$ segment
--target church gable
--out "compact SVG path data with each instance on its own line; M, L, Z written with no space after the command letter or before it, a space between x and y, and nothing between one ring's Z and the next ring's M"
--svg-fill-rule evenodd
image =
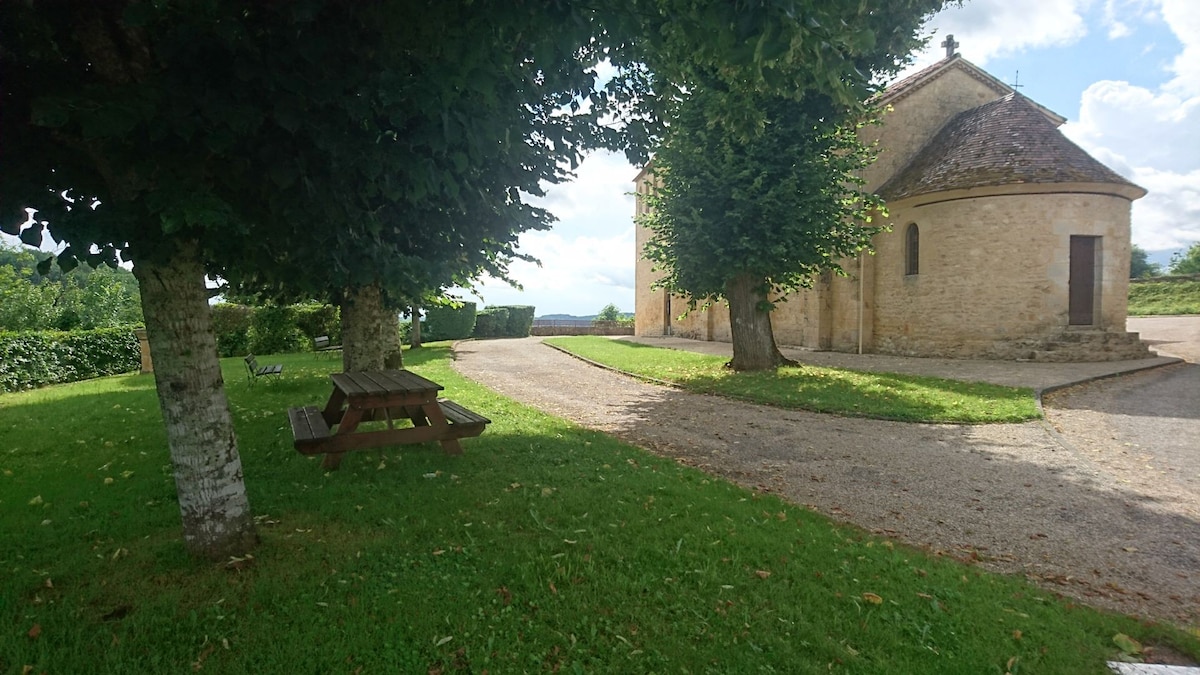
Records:
M1013 92L1012 88L955 53L931 66L890 86L875 99L873 105L883 112L881 127L872 130L878 135L865 141L878 141L879 157L866 176L868 190L875 191L891 180L911 162L951 119L963 112L997 100ZM1054 126L1060 125L1065 119L1043 107L1032 104Z

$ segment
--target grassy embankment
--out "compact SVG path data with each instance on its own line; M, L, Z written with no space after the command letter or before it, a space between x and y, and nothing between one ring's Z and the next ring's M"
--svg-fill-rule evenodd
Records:
M967 423L1018 422L1040 417L1032 390L900 374L858 372L809 365L781 368L775 373L737 373L723 367L728 358L656 347L598 337L547 338L546 342L583 357L636 375L672 382L689 391L715 394L779 407L845 415L915 422Z
M1200 314L1200 279L1190 281L1152 281L1131 283L1129 287L1128 312L1129 316Z
M483 436L465 441L465 456L448 458L434 444L353 453L333 474L292 450L285 408L324 400L336 362L305 354L259 359L286 364L282 382L246 387L240 358L223 362L250 497L264 541L251 558L222 565L199 562L183 555L171 472L151 376L119 376L0 397L0 673L294 673L605 672L1098 673L1121 651L1119 634L1200 655L1200 638L1175 628L1101 613L953 559L928 554L840 525L773 496L760 495L515 403L456 375L444 345L409 354L408 366L446 386L446 395L495 420Z

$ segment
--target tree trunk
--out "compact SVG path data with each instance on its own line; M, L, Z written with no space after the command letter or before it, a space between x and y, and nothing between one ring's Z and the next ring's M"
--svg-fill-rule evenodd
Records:
M169 263L137 262L133 271L138 281L158 395L165 426L182 518L184 542L189 553L216 561L243 555L258 543L243 480L243 472L220 368L204 282L204 270L191 245L184 246Z
M378 370L403 367L396 313L383 307L381 288L376 284L367 286L349 289L345 295L341 307L343 359L343 367L346 372L357 371Z
M410 345L413 349L421 347L421 331L420 310L419 306L414 305L411 309L412 319L410 333Z
M733 359L726 365L736 371L773 370L780 366L794 363L783 356L778 349L774 339L769 310L765 308L766 298L760 289L763 280L744 273L726 281L726 298L729 304L732 336Z

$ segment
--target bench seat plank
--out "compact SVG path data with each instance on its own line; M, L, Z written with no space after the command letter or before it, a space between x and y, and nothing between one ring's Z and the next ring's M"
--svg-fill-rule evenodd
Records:
M448 399L439 399L438 404L450 425L450 438L460 438L478 436L484 431L485 427L491 420Z
M314 405L300 408L289 408L288 413L294 438L294 446L299 451L305 454L318 454L323 451L319 449L326 444L331 437L331 432L322 415L321 411Z

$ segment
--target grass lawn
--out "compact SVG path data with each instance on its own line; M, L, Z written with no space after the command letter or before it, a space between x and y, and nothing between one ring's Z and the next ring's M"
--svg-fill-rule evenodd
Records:
M1032 390L919 376L851 371L809 365L781 368L775 373L738 373L724 367L727 358L645 345L595 336L548 338L548 343L588 359L631 373L674 383L689 391L712 394L786 408L899 421L945 423L990 423L1027 421L1041 417Z
M1133 283L1129 284L1128 314L1132 316L1159 315L1177 315L1200 314L1200 280L1193 281L1157 281Z
M772 496L761 496L507 400L455 374L447 347L434 345L408 355L408 366L445 386L447 395L495 421L481 437L464 441L465 456L448 458L435 444L352 453L332 474L292 449L286 407L323 402L336 361L305 354L259 359L286 365L282 382L247 387L239 358L223 362L249 493L263 540L251 559L219 565L190 560L183 552L171 472L151 376L119 376L0 397L0 673L432 673L473 672L1104 673L1103 662L1119 654L1118 634L1200 655L1200 638L1178 629L1095 611L1048 595L1019 579L997 576L947 558L931 556L832 522Z

